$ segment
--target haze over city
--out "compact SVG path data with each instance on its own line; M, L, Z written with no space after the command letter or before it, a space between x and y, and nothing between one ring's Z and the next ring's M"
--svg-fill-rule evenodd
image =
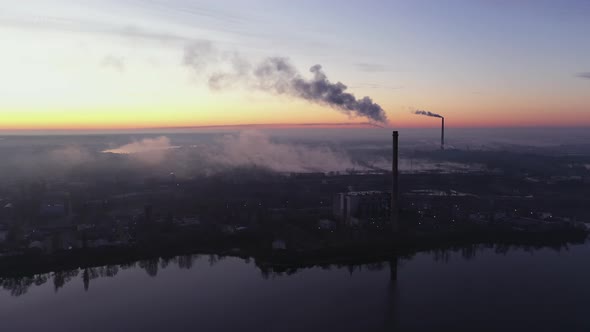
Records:
M247 0L0 0L0 330L5 331L474 331L589 331L590 179L590 1L378 0Z

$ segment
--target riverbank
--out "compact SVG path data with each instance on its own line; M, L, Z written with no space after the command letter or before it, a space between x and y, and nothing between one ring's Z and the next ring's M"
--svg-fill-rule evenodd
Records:
M64 250L49 254L30 252L23 254L0 257L0 277L18 277L50 272L108 265L126 264L131 262L162 257L171 257L189 254L203 254L252 258L261 269L277 272L320 265L341 264L361 264L382 261L394 260L399 257L407 257L423 251L443 250L478 245L545 247L559 248L570 244L583 243L587 237L587 231L575 229L568 229L559 231L545 232L522 232L505 230L435 233L405 233L384 236L383 234L361 241L345 241L315 248L275 249L265 244L269 239L254 236L245 238L235 237L202 238L198 239L189 237L156 241L128 246Z

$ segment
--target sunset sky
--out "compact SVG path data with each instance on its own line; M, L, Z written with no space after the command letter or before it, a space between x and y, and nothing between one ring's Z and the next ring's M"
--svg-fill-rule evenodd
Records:
M232 70L232 58L254 65L269 57L287 57L305 79L311 79L310 67L320 63L330 82L343 82L356 97L369 96L385 110L391 125L395 127L427 127L440 125L436 119L411 115L410 108L424 109L445 115L448 126L590 126L590 1L473 1L456 1L228 0L193 1L187 0L44 0L14 1L0 0L0 129L73 129L166 127L264 123L285 124L366 122L365 118L352 118L326 105L253 88L239 82L214 90L207 85L210 77L218 71ZM206 49L197 65L187 64L187 53L196 46Z

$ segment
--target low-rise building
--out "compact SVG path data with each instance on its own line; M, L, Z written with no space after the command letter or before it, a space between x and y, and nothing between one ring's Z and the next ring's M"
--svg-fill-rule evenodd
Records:
M347 226L352 226L370 222L381 221L385 221L389 220L391 203L391 193L383 191L353 191L349 192L336 194L333 205L333 215Z

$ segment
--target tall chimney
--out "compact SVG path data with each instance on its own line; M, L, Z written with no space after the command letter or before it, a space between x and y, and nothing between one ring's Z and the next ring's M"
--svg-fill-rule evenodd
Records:
M399 227L399 199L398 176L399 175L398 168L398 153L399 155L398 146L398 131L393 131L393 138L392 161L392 183L391 206L391 224L393 232L397 232Z
M444 138L445 124L444 126L445 120L443 116L441 119L442 120L441 125L441 150L444 150Z

